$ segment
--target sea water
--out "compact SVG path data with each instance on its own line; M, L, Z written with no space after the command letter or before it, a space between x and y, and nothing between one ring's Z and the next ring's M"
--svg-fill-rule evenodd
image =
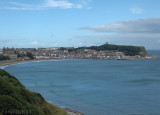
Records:
M49 102L63 108L68 108L79 111L87 115L120 115L141 114L160 115L160 59L154 60L104 60L82 59L76 60L61 60L49 61L35 62L20 64L9 66L4 69L13 75L20 80L22 84L32 91L38 92ZM153 51L149 53L160 55L160 51Z

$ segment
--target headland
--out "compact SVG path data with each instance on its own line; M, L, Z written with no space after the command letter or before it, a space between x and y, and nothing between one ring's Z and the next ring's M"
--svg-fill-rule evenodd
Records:
M72 47L67 47L47 48L37 48L39 49L33 48L3 48L3 50L1 50L0 57L0 66L4 66L14 64L27 62L40 61L48 60L67 59L108 59L127 60L143 60L156 59L159 57L152 55L148 54L144 46L133 46L117 45L109 44L107 43L99 46L81 47L76 48Z

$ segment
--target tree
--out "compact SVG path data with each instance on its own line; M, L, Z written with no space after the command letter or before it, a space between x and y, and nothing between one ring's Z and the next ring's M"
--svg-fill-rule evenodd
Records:
M0 56L0 61L9 60L10 60L10 57L8 56L2 56L4 55Z
M27 52L27 56L31 59L34 59L33 54L29 52Z

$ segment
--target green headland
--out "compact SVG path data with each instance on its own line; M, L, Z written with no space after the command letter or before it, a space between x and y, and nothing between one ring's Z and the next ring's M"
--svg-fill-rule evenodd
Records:
M76 52L80 51L84 51L86 49L90 49L98 51L117 51L122 52L127 56L136 56L134 55L146 56L147 54L146 50L144 46L132 46L120 45L116 45L105 43L107 44L105 44L98 46L83 47L69 49L69 52L78 51ZM66 49L62 47L61 49L63 50L67 50Z

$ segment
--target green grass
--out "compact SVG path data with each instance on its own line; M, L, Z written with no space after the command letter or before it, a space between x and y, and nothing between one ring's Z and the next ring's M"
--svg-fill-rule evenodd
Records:
M0 70L0 115L6 115L10 114L15 115L20 113L21 114L25 115L29 114L36 115L68 115L63 110L45 101L44 99L39 93L33 92L25 88L16 78L5 71L1 69Z

